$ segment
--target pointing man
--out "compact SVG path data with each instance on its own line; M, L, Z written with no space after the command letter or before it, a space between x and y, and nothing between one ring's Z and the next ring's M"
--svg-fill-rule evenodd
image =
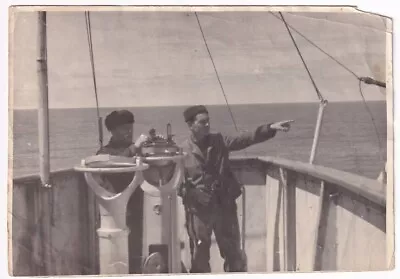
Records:
M240 232L238 223L236 199L241 195L241 186L236 180L229 166L229 152L241 150L255 144L263 142L274 137L277 131L289 131L291 121L283 121L259 126L255 131L244 133L235 137L225 136L220 133L210 133L210 120L207 107L200 105L187 108L183 114L190 131L190 137L183 143L182 148L188 155L185 159L185 181L179 189L179 194L182 198L186 213L186 227L190 239L191 261L191 273L211 273L210 262L211 233L214 232L221 256L224 260L224 271L229 272L245 272L246 264L240 246Z

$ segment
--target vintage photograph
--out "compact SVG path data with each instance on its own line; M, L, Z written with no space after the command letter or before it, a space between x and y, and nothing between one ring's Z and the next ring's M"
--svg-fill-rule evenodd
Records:
M16 276L100 275L203 273L217 274L231 272L256 273L332 271L380 271L394 268L393 164L392 20L384 15L368 13L349 7L133 7L56 7L10 6L9 103L10 133L8 202L9 250L9 274Z

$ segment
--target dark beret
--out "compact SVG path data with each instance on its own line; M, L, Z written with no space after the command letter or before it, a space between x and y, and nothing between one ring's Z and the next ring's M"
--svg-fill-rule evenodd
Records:
M121 125L134 123L134 116L130 111L126 110L121 110L117 111L114 111L109 114L105 119L105 124L106 128L110 131Z
M186 123L187 122L192 121L197 114L204 113L208 113L208 111L205 106L201 105L197 105L189 107L184 110L183 115Z

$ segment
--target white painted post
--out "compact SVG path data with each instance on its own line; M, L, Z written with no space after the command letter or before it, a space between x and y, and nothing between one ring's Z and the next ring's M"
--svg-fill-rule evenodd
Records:
M160 184L158 188L150 184L145 181L141 186L147 197L145 200L145 231L148 231L152 228L146 228L146 226L152 225L153 230L145 236L144 244L146 249L150 244L161 245L166 245L168 248L168 273L181 273L181 252L179 230L180 223L179 225L178 205L177 188L182 181L183 177L183 163L182 161L183 155L171 157L147 158L150 160L156 165L158 161L174 160L176 164L173 176L169 181L160 181ZM145 267L145 270L150 270L154 273L157 268ZM157 213L152 209L157 206L161 209Z
M162 193L161 200L162 215L161 236L162 243L168 245L168 254L169 262L168 269L169 273L180 273L181 269L180 245L180 241L178 233L177 206L177 195L175 190L170 193Z
M313 164L315 158L316 152L317 147L319 142L319 138L321 127L323 117L324 113L324 109L328 102L326 101L328 100L321 100L319 108L317 121L315 130L313 143L310 158L309 163L312 164Z
M104 207L100 205L101 226L97 231L99 239L99 258L100 274L129 274L129 260L128 239L130 231L128 227L120 227L115 224L113 216Z

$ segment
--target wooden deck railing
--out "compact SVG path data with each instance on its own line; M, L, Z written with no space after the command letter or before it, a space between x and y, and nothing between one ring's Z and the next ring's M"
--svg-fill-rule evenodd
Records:
M246 186L246 247L249 271L254 272L332 270L384 270L386 266L386 200L385 186L374 180L324 167L277 158L264 157L251 159L235 158L230 161L238 179ZM52 190L40 188L39 177L33 176L13 179L12 231L11 237L13 275L67 275L96 274L98 270L97 236L95 230L98 225L95 199L80 173L69 170L52 173L51 177L53 186ZM222 264L216 244L213 242L211 263L213 272L222 271ZM142 237L129 239L136 252L142 243L151 243L151 236L143 235ZM132 272L137 272L138 259L132 258L132 265L136 265ZM238 203L238 212L241 220L242 204L240 197ZM137 207L144 203L136 202L132 208ZM189 246L185 245L184 255L188 255L187 250ZM148 199L145 194L142 199Z
M257 271L270 271L354 270L385 270L386 263L386 186L377 181L356 175L328 168L278 158L265 157L257 159L232 159L232 165L236 172L238 179L245 185L251 200L247 200L246 217L246 234L254 234L256 230L260 236L258 240L248 241L247 249L250 269ZM259 265L252 266L252 261L256 262L259 258L265 258L265 266L259 261ZM265 203L265 212L255 209ZM264 247L266 251L262 253L258 247ZM259 230L264 224L265 230ZM262 203L253 199L261 199Z

